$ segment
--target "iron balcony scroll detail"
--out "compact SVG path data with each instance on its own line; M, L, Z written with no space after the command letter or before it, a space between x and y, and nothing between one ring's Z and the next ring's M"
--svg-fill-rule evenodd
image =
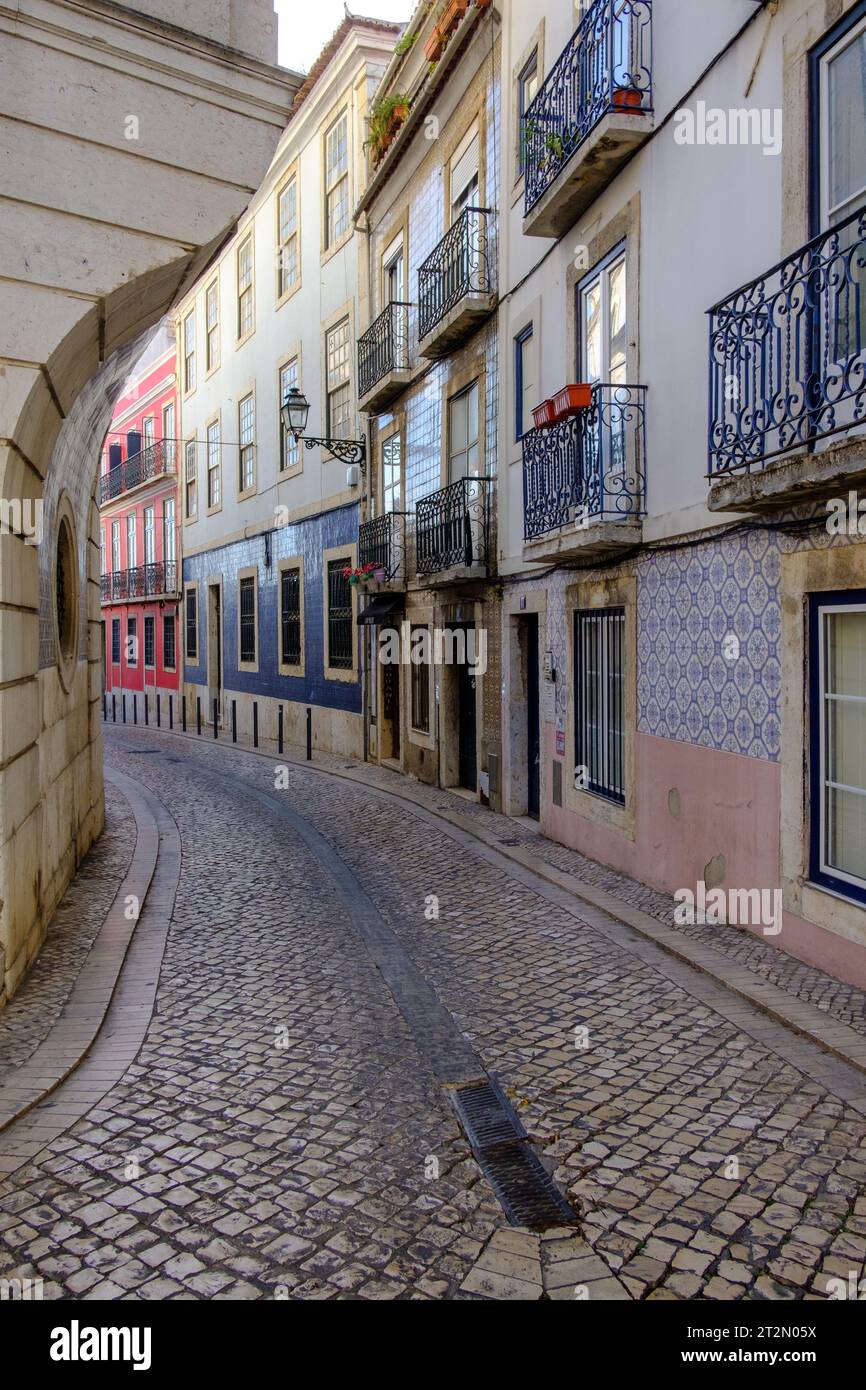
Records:
M177 446L175 439L163 439L149 446L103 474L99 480L99 503L103 504L151 479L174 472Z
M565 167L601 119L610 113L637 114L652 111L652 0L594 0L525 113L521 133L525 174L524 209L527 214Z
M549 428L528 430L523 436L524 540L534 540L564 526L584 526L594 522L634 520L644 515L646 462L645 429L645 387L606 383L593 385L591 406Z
M359 397L361 401L389 372L409 370L408 345L408 319L409 303L392 300L358 340L358 369Z
M488 560L489 526L489 489L492 480L486 477L471 476L460 479L437 492L419 500L416 506L416 566L418 575L434 574L459 566L486 565Z
M763 468L771 458L866 421L866 211L863 207L709 310L709 476Z
M384 569L386 582L405 577L405 514L400 512L389 512L360 524L358 560L361 567L369 563Z
M418 271L419 293L419 339L423 340L456 304L467 296L492 294L493 290L488 254L488 209L466 207Z

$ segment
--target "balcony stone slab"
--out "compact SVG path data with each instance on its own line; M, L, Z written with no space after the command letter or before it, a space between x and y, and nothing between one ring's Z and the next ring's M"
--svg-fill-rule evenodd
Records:
M771 511L780 507L842 495L866 484L866 425L855 433L832 441L821 441L822 447L812 450L801 447L772 461L762 468L716 476L711 479L707 504L710 511Z
M627 161L650 137L654 128L654 118L652 112L636 111L612 111L602 117L550 185L525 216L522 225L523 235L556 238L566 232L616 176Z
M524 543L522 553L523 560L527 563L547 562L574 559L588 560L609 556L640 544L642 540L642 523L640 519L626 518L621 520L592 522L587 526L574 526L562 527L543 536Z
M385 373L370 389L367 393L359 398L359 410L364 414L375 415L381 414L412 381L412 370L408 369L392 369Z
M461 343L492 313L496 306L497 296L493 293L468 293L444 315L419 343L419 354L429 360L435 360L444 356Z

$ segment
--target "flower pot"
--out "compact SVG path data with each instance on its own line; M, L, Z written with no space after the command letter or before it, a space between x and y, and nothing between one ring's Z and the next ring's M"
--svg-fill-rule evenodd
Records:
M437 25L432 31L425 44L425 56L429 62L436 62L441 57L444 47L444 38Z
M616 87L613 93L612 104L615 109L630 110L639 109L642 105L643 93L635 87Z
M443 35L449 34L456 26L468 7L469 0L447 0L444 9L438 22L438 26Z
M474 0L476 8L483 9L489 7L491 0Z
M562 420L590 407L592 403L592 390L591 385L584 383L567 385L554 395L552 402L555 420Z
M401 104L393 108L390 116L388 129L393 135L408 116L409 112L409 108L408 104Z
M533 420L535 428L545 428L551 426L555 421L555 417L552 399L547 399L532 410Z

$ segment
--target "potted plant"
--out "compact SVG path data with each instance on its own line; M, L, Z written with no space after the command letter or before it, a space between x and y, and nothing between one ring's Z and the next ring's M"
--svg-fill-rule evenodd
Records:
M425 56L430 63L434 63L438 61L441 56L445 46L445 38L443 34L440 30L438 24L435 24L425 43Z
M450 34L456 27L468 7L469 0L445 0L436 25L444 35Z
M592 402L592 385L587 383L579 383L567 385L557 392L552 399L555 420L565 419L591 406Z
M533 408L532 413L534 426L537 428L546 428L555 423L555 416L552 399L546 399L539 405Z
M613 93L612 104L615 109L624 110L633 110L641 108L644 94L634 84L615 86Z

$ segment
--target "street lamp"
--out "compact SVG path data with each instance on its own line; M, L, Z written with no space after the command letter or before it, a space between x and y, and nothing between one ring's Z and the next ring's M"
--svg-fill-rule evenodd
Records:
M354 440L338 438L305 436L305 431L310 407L308 401L298 387L294 386L285 394L281 408L281 418L285 430L293 436L296 441L302 440L307 450L317 446L325 447L336 457L349 464L359 463L362 472L366 472L366 442L364 438Z

